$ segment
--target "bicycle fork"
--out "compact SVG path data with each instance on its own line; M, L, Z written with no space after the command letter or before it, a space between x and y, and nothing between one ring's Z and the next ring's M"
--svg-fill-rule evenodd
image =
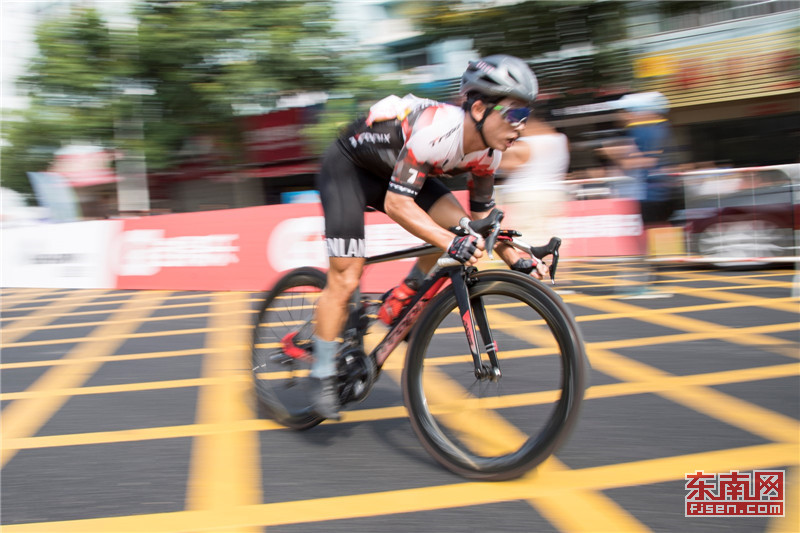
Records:
M485 307L480 296L470 300L467 280L468 272L462 269L455 275L450 275L460 315L465 331L474 365L474 374L476 379L496 381L502 376L497 356L497 345L489 328ZM489 359L490 365L484 364L481 357L481 351L478 345L476 330L476 323L480 332L484 347Z

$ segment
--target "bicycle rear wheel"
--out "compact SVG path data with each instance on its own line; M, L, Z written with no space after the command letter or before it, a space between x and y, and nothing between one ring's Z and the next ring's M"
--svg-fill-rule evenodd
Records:
M325 273L313 268L300 268L290 272L280 279L266 297L258 314L253 337L252 354L253 375L259 403L274 420L293 429L306 429L314 426L325 420L312 412L307 378L311 365L310 331L317 299L326 281ZM286 337L294 332L306 339L299 344L307 349L307 356L297 355L304 350L296 351L294 358L284 351Z
M430 454L448 469L470 479L503 480L518 477L548 458L565 439L576 421L584 390L587 364L580 332L567 307L552 290L526 276L511 271L488 271L477 274L477 282L469 288L471 301L476 315L483 309L497 350L501 377L493 381L477 379L454 292L450 289L438 295L418 321L409 345L403 379L404 398L414 430ZM488 341L478 328L479 346Z

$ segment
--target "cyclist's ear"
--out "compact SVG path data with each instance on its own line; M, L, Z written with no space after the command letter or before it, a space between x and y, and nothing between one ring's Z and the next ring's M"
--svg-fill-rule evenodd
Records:
M487 104L480 99L476 99L471 105L470 110L471 115L476 122L480 122L483 118L486 112L487 108Z

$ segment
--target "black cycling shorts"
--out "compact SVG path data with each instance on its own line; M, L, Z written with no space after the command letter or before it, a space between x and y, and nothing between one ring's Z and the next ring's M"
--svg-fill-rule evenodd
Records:
M358 166L348 158L339 146L338 142L333 142L323 157L320 172L317 177L317 184L324 213L326 248L330 257L365 257L365 229L364 212L368 206L384 213L384 200L389 186L389 177L380 177ZM427 212L440 197L452 193L438 177L428 177L414 202Z

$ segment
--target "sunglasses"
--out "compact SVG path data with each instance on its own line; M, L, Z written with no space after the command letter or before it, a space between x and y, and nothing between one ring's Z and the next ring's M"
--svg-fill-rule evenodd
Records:
M513 127L518 127L526 122L531 113L531 109L527 107L517 107L497 105L492 110L500 112L503 119Z

